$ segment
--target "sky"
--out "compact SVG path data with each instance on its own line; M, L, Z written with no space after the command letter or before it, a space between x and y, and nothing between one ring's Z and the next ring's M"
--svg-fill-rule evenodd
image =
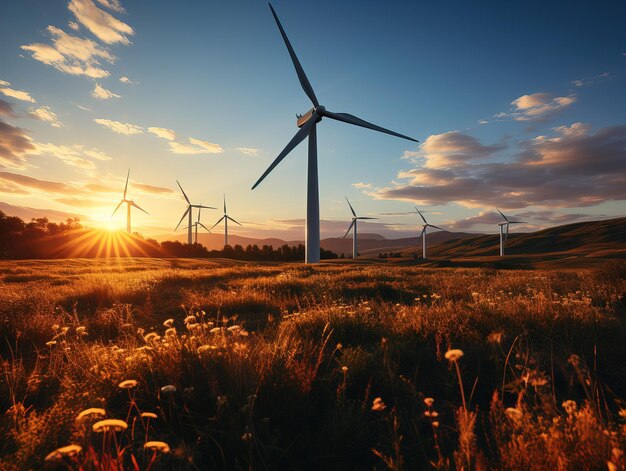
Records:
M527 231L570 222L624 216L626 193L626 2L534 2L296 1L276 0L273 4L321 104L331 111L346 112L421 141L417 143L326 119L317 126L322 237L342 236L350 221L347 196L359 215L379 218L360 225L360 231L395 237L414 235L420 229L415 206L424 212L429 222L454 231L497 232L500 218L494 208L525 222L514 230ZM302 88L266 2L249 0L168 2L155 0L23 0L3 3L0 22L0 203L78 215L90 227L125 228L125 210L110 216L122 196L126 175L130 167L129 197L150 214L133 211L133 230L149 236L171 236L186 206L175 180L179 181L193 203L216 207L202 212L202 222L210 228L222 215L223 195L227 198L229 214L245 226L229 228L241 236L303 238L306 201L306 142L299 145L253 192L251 187L297 131L295 118L312 107Z

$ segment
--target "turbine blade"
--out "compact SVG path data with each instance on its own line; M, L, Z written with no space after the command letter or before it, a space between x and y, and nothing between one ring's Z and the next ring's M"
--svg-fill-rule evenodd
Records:
M225 194L224 196L224 214L228 213L227 212L226 205Z
M276 13L271 4L269 5L273 16L290 55L301 85L304 91L315 106L318 108L319 104L312 87L300 63L282 26Z
M142 211L147 214L150 214L142 208L137 205L134 201L131 201L129 204Z
M189 199L184 191L182 187L178 181L177 179L176 181L177 183L182 192L185 199L190 206L191 204L191 203Z
M312 116L299 130L288 144L268 168L252 187L253 191L276 166L283 160L286 155L290 152L301 142L307 137L309 132L310 128L314 125L317 118L316 116Z
M428 224L423 215L417 207L415 207L416 210L419 215L423 221L426 225Z
M356 218L357 216L347 197L347 196L345 197L347 202L354 217Z
M436 225L428 224L429 227L432 227L438 229L442 231L444 231L448 232L447 230L437 226Z
M227 218L231 221L243 227L242 224L241 224L232 218L233 217L228 216L224 216Z
M209 228L209 231L216 227L221 221L225 219L225 216L224 216L218 220L211 228L210 230Z
M504 219L508 222L509 222L508 218L498 209L496 208L497 210Z
M199 222L198 223L199 225L209 232L211 231L203 224L204 223Z
M358 217L355 219L362 220L375 220L379 218L371 217Z
M176 231L180 225L191 209L191 206L188 206L188 207L181 218L174 231Z
M426 231L427 226L423 226L422 230L419 237L420 239L423 236Z
M402 138L415 142L420 142L407 136L387 129L368 122L350 114L344 113L336 113L325 110L320 114L324 117L327 117L350 124L370 129Z
M117 206L113 212L111 216L112 217L123 203L124 203L124 200L122 200Z
M126 199L128 183L129 179L130 167L128 170L126 182L123 197L123 199Z
M216 209L215 207L211 207L202 205L190 205L193 207L197 208L212 209Z
M346 232L344 236L342 237L344 238L346 237L352 228L355 224L356 221L354 220L352 220L352 222Z
M528 222L514 221L510 221L509 224L525 224Z
M198 215L197 220L198 223L200 221L201 213L202 206L201 205L198 211Z

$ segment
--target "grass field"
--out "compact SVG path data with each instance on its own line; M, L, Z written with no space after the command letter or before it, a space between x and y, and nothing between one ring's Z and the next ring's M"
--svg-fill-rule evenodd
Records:
M313 267L296 264L250 264L221 260L154 259L74 260L0 262L0 358L0 469L374 469L624 469L626 444L626 271L622 263L608 263L596 269L563 271L425 268L387 264L328 263Z

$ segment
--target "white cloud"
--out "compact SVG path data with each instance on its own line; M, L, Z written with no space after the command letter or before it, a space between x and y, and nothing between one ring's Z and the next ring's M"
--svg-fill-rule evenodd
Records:
M77 23L73 21L69 21L68 23L68 27L75 31L79 31L80 27L81 26Z
M603 74L595 76L577 80L571 82L574 86L578 87L582 87L592 85L605 80L610 79L615 77L615 75L608 72L601 73Z
M222 153L223 149L220 145L197 139L191 137L187 140L193 145L177 142L169 142L169 145L172 152L176 154L186 154L190 155L199 154L209 154Z
M36 101L28 92L14 89L8 87L11 83L4 81L0 80L0 87L1 85L0 92L5 95L19 100L28 102L35 103Z
M100 84L96 83L96 84L91 94L94 98L101 100L106 100L112 98L120 98L121 96L110 91L101 86Z
M169 129L158 127L149 127L147 131L161 138L163 138L171 141L175 140L176 136L176 135L175 131Z
M99 118L94 119L94 121L99 124L108 128L117 133L128 135L140 134L143 133L143 128L139 126L128 123Z
M130 84L132 85L138 83L133 81L132 80L125 76L123 76L119 78L119 81L126 84Z
M259 149L246 147L238 147L234 149L246 155L253 156L258 156L259 154Z
M352 186L358 189L371 189L372 187L373 186L369 183L359 182L355 183L353 183Z
M5 122L0 119L0 167L20 168L24 168L28 166L25 156L33 151L35 148L30 137L23 130Z
M102 47L92 40L80 38L69 34L54 26L48 26L47 30L51 37L53 45L39 43L35 43L21 46L22 49L30 52L33 59L51 66L64 73L72 75L83 75L93 78L100 78L110 76L109 72L100 67L100 60L104 60L113 64L115 58L107 49Z
M81 145L62 145L35 143L36 150L32 154L47 156L51 156L59 159L70 166L88 170L95 169L97 165L89 159L104 160L112 160L106 154L96 149L86 149Z
M543 120L548 118L570 106L577 101L577 96L573 95L562 97L556 97L547 93L535 93L528 95L523 95L511 102L512 107L511 111L499 113L494 116L497 118L510 118L517 121Z
M134 34L133 29L127 24L117 19L110 14L97 7L92 0L71 0L67 7L75 16L78 21L102 41L109 44L120 43L127 45L131 43L126 37ZM117 2L106 2L107 6Z
M118 12L124 12L124 9L121 4L120 0L98 0L99 3L109 9Z
M50 107L46 106L43 106L36 109L31 109L30 116L36 119L44 121L50 123L54 127L58 128L64 126L58 119L57 115L52 111Z

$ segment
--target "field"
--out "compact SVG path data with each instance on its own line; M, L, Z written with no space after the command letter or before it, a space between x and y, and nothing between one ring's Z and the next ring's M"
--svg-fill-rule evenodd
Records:
M524 469L624 469L626 445L626 269L620 261L585 270L496 270L492 268L430 268L384 264L328 263L313 267L296 264L248 264L223 260L160 259L74 260L0 262L0 469Z

